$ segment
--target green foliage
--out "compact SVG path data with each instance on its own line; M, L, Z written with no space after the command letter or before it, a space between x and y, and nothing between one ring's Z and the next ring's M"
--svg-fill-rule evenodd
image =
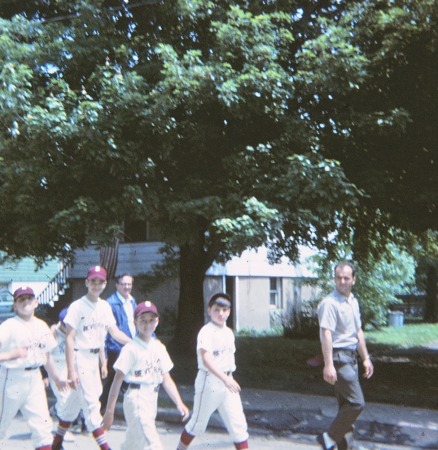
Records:
M283 333L284 337L295 339L319 339L319 324L317 314L317 306L320 300L316 299L305 303L300 310L293 309L291 313L282 317Z
M274 327L269 329L263 330L256 330L252 328L243 328L239 330L236 334L240 337L257 337L261 338L269 336L281 336L283 332L283 328L281 327Z
M307 93L305 108L319 129L321 147L324 155L340 161L348 179L368 194L353 221L359 248L365 249L367 240L374 230L382 239L389 224L419 233L436 228L436 200L437 196L436 171L434 160L437 149L434 131L438 110L436 87L438 66L431 61L437 61L438 43L438 6L436 1L415 2L402 0L394 2L385 1L373 2L369 1L349 2L342 14L329 18L321 18L320 22L325 32L305 42L298 55L298 75L301 85L300 90ZM380 213L385 219L380 221Z
M42 8L33 12L47 21L29 21L18 15L2 23L8 52L4 52L3 86L11 85L10 78L14 79L14 92L3 90L8 107L1 119L10 125L2 140L2 185L3 233L0 244L14 256L60 254L86 244L89 236L101 243L108 242L121 231L124 220L147 218L161 229L166 243L177 246L194 245L203 235L204 266L265 242L282 243L275 248L276 256L285 252L294 258L299 243L310 240L317 228L320 243L342 221L335 208L340 201L347 210L357 192L333 161L326 161L314 152L316 137L311 127L303 126L299 110L294 106L295 80L289 63L291 46L295 45L296 33L290 22L290 15L277 8L222 2L212 4L185 2L154 5L153 19L146 28L142 20L144 8L108 11L97 2L57 2L56 15L76 13L76 19L57 22L52 16L55 12ZM16 228L18 209L23 213L26 208L32 209L33 225L22 226L15 239L11 224ZM27 172L26 184L14 177L17 169ZM298 180L291 189L291 178Z

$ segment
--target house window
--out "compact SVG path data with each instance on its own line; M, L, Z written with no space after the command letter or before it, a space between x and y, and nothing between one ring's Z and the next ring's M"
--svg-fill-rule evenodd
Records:
M282 307L281 283L281 278L274 277L270 277L270 306L273 308L281 309Z

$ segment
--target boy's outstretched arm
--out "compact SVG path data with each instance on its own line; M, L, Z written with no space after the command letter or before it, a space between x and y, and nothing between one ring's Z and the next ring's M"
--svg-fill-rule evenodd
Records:
M108 397L107 405L103 419L103 427L107 430L109 430L113 424L114 418L115 409L119 394L125 375L120 370L116 369L115 374L110 390Z
M52 355L49 353L47 353L47 360L45 364L44 363L44 367L48 375L55 383L58 389L61 391L69 389L69 386L70 380L66 380L60 379L56 370Z
M65 342L65 353L68 372L68 377L70 384L72 388L77 388L80 384L80 380L76 369L74 351L76 330L69 325L67 325L66 337Z
M111 336L112 338L116 340L119 344L124 345L132 340L132 339L128 337L125 333L120 330L117 325L114 325L109 328L108 327L108 332Z
M180 395L177 387L173 379L168 372L163 375L163 386L169 396L175 404L180 413L182 417L182 421L185 421L189 416L189 410L187 406L183 402Z
M99 360L100 364L101 376L102 379L106 379L108 375L107 362L107 358L105 352L105 348L103 347L101 347L99 351Z
M0 362L4 361L13 360L20 358L24 358L28 355L27 349L23 347L24 348L19 348L9 351L4 352L0 352Z

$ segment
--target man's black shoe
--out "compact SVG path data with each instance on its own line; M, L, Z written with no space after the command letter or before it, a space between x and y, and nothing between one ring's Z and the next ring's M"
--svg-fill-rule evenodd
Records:
M324 436L324 433L317 435L317 440L323 450L336 450L336 445L327 446Z

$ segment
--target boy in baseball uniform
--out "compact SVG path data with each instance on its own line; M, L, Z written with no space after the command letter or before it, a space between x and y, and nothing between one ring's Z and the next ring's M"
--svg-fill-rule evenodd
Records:
M67 381L62 381L57 374L50 353L52 349L56 346L56 342L47 324L33 315L39 303L31 287L17 288L14 294L14 302L13 307L17 315L0 324L0 438L4 437L8 427L19 410L22 413L31 431L31 437L34 447L40 450L50 450L52 441L52 422L49 412L45 388L40 368L43 365L47 372L57 385L57 389L62 390L68 387Z
M89 268L85 282L87 289L87 294L72 303L69 307L64 322L66 326L66 356L68 376L73 389L65 403L63 411L58 411L59 420L57 429L52 446L52 450L61 450L65 434L82 409L87 429L91 432L101 450L110 450L102 423L99 398L102 391L102 385L99 367L99 357L100 349L103 348L107 332L122 345L132 340L118 329L110 305L100 297L106 285L107 274L105 269L100 266L93 266Z
M123 347L119 357L114 365L115 375L110 391L106 410L103 421L105 428L109 429L113 423L115 406L123 382L126 389L123 403L124 413L127 424L127 429L125 439L121 446L121 450L164 450L155 424L157 410L158 393L161 383L176 406L184 420L188 418L189 412L187 406L183 403L177 388L169 372L174 367L165 347L160 341L154 338L154 333L159 321L159 315L156 307L151 301L144 301L137 306L134 313L134 318L137 331L136 337L129 343Z
M208 311L211 321L202 327L197 337L197 348L198 372L195 382L195 388L193 412L191 418L181 435L177 450L186 450L194 438L206 430L209 420L214 411L218 410L228 432L231 436L236 449L248 449L248 439L247 424L240 396L240 386L233 378L232 373L236 370L235 359L235 338L232 330L225 325L230 314L231 308L231 299L229 295L224 293L219 293L212 296L208 305Z
M58 345L53 349L51 353L57 374L64 379L67 379L67 364L65 351L66 341L66 334L67 328L64 322L64 320L67 314L68 308L63 308L58 315L58 322L50 327L50 329ZM55 381L49 376L49 384L55 396L56 400L53 410L57 417L63 417L65 408L68 398L72 394L72 389L59 390L56 385ZM102 379L105 379L107 371L105 352L104 348L102 347L99 354L101 370L101 375ZM64 437L64 441L71 442L75 440L73 435L69 430Z

